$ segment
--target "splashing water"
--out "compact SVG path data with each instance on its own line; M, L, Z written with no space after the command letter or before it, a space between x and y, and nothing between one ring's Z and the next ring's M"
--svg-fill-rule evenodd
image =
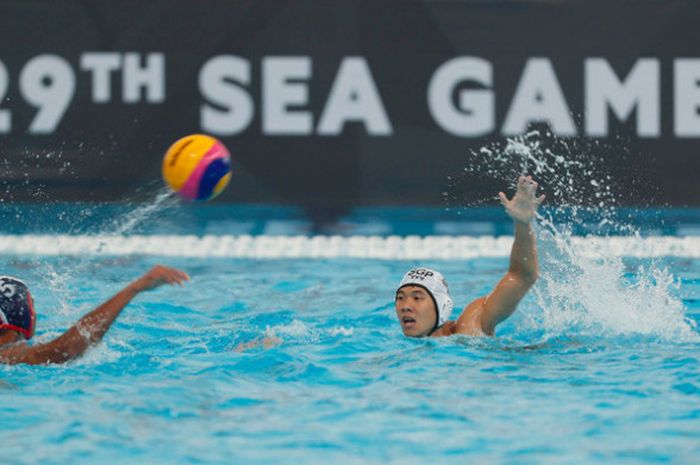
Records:
M58 300L58 306L57 313L66 316L77 312L81 314L84 309L76 309L70 302L75 300L76 293L71 284L71 277L82 273L88 268L94 265L94 261L86 257L82 259L71 258L69 263L65 260L60 260L57 267L42 259L34 261L34 266L40 271L39 275ZM162 213L165 209L174 206L177 201L172 191L165 186L157 192L153 201L144 203L122 215L115 218L111 218L106 222L98 225L96 229L92 234L97 235L127 235L135 230L140 225L157 214ZM88 216L91 211L87 211Z
M163 187L156 195L152 202L146 202L140 206L130 211L122 217L117 218L101 229L100 234L126 235L133 231L136 227L156 214L162 212L166 207L171 207L177 203L174 193L168 187Z
M69 213L65 211L55 212L56 203L46 193L43 184L31 179L30 174L38 169L44 169L48 166L62 174L75 174L73 162L65 157L64 146L47 151L32 149L24 150L15 167L10 166L8 157L4 157L0 164L7 172L4 177L10 181L5 183L0 191L0 204L6 204L9 212L14 212L13 221L30 231L37 219L45 220L49 217L60 232L78 233L122 235L131 233L140 225L169 206L175 204L174 194L166 187L161 187L154 193L150 187L139 195L140 200L146 199L139 207L131 209L124 214L110 217L106 220L100 215L101 205L87 205L78 212ZM76 311L69 303L77 295L73 289L71 277L93 266L87 259L66 258L52 263L40 258L23 261L23 266L35 270L38 280L51 289L53 297L57 299L57 314L68 315ZM39 207L34 206L38 214L24 214L21 206L13 207L11 203L16 198L22 199L28 198L39 202ZM66 153L80 153L84 148L82 142ZM132 205L131 199L125 199L126 205Z
M574 243L570 231L562 230L549 220L541 216L539 229L541 266L540 281L534 291L538 305L542 310L542 327L548 336L566 334L614 336L627 335L639 335L675 342L700 341L694 321L685 316L685 309L680 299L674 296L678 290L679 284L667 269L652 261L630 271L621 257L605 255L592 256L578 249Z
M597 335L602 336L640 335L667 341L700 341L693 319L686 318L683 303L677 296L679 285L670 272L654 261L630 268L621 257L600 254L596 256L581 250L574 240L575 232L594 233L603 239L607 236L623 234L641 238L640 230L622 219L617 210L622 198L613 175L604 171L602 159L595 151L602 149L598 143L554 138L548 133L534 131L519 137L506 140L505 144L493 144L469 153L469 162L462 175L452 187L469 177L487 178L497 182L508 182L513 190L518 175L530 174L537 180L547 196L547 206L537 218L540 264L540 279L533 292L542 315L535 318L535 323L544 330L546 337L565 335ZM486 201L478 198L472 205Z
M519 175L530 174L546 189L547 204L556 206L556 212L560 221L564 219L566 224L589 223L595 218L596 227L618 233L634 233L629 225L619 220L619 204L630 196L641 196L650 194L650 186L641 179L627 179L629 192L619 187L619 181L606 167L611 165L609 158L614 155L616 164L624 170L632 162L627 148L606 146L598 141L558 138L548 132L533 131L500 143L495 142L476 150L468 151L466 165L462 172L450 179L450 189L443 194L448 205L477 206L497 199L496 194L500 186L506 185L511 192ZM494 194L488 197L479 197L478 191L493 190Z

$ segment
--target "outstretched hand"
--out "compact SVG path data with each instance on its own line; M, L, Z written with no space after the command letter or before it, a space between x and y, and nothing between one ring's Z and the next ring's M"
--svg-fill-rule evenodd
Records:
M505 208L508 215L515 220L524 223L530 223L534 216L538 207L545 199L545 194L538 197L536 195L538 184L532 180L532 176L519 176L517 183L516 192L512 199L508 199L505 193L499 192L500 202Z
M182 286L182 283L189 280L189 276L184 272L177 269L160 265L156 265L146 273L135 281L130 285L138 292L140 292L154 289L164 284L176 284Z

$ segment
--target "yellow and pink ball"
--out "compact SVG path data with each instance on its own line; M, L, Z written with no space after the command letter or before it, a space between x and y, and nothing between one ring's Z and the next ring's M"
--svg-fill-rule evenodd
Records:
M201 134L194 134L179 139L168 148L163 160L162 171L163 177L170 188L182 197L189 200L208 200L220 194L228 184L232 174L230 154L224 145L214 137Z

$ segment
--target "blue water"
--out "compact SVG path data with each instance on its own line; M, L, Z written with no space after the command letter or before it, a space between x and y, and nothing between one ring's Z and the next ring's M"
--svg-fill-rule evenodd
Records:
M658 331L641 324L627 329L595 319L571 320L571 313L587 311L575 305L563 316L544 291L551 274L537 284L541 295L530 293L512 318L498 328L498 338L406 339L393 316L393 292L405 269L417 263L367 260L282 260L160 259L156 257L0 257L2 273L21 276L31 284L38 311L38 341L49 340L158 261L185 269L193 278L185 288L163 288L143 294L127 307L103 341L83 358L65 366L35 367L0 367L0 436L3 440L3 462L17 464L136 464L427 464L504 463L521 464L697 463L700 455L700 339L691 324L700 320L700 264L697 259L667 258L652 264L680 279L680 285L657 289L664 301L681 303L686 317ZM439 268L447 278L457 306L488 292L508 266L506 257L466 261L435 261L420 264ZM636 298L649 300L640 289L624 295L630 306L618 306L612 295L609 311L635 322ZM633 287L639 269L651 266L647 259L624 260L623 280ZM239 346L267 335L281 340L276 347L238 351Z
M59 233L82 234L113 233L117 230L130 234L208 234L289 235L302 234L403 236L414 235L512 235L512 223L500 207L484 206L473 208L399 207L361 207L342 212L331 222L315 222L300 208L279 206L182 203L173 198L163 198L155 209L151 201L139 206L126 202L109 204L54 203L14 204L0 203L1 234L36 234ZM617 207L614 211L606 211L605 216L617 224L629 225L641 230L646 234L680 236L700 236L700 208L653 208L645 209ZM600 227L601 215L600 208L589 212L578 210L575 218L566 215L571 232L578 235L593 234L620 234L615 227ZM556 214L561 218L568 210L557 205ZM546 204L540 209L545 212L552 210L553 206ZM154 191L152 199L160 192Z

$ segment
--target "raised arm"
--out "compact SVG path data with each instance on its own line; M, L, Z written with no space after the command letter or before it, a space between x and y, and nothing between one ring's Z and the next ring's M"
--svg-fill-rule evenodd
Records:
M26 363L35 364L62 363L81 356L89 347L98 343L127 304L139 293L158 287L164 284L181 284L189 279L186 273L172 268L161 266L155 266L145 274L127 286L107 301L83 317L73 326L62 335L47 343L29 346L24 343L16 345L0 350L0 362L10 364Z
M538 276L538 267L536 243L536 238L531 224L537 209L544 199L544 195L537 197L536 193L538 185L530 176L518 178L516 193L510 201L503 192L499 193L500 200L507 213L514 221L515 230L508 271L490 294L471 303L460 317L457 327L472 331L475 326L487 335L493 335L496 325L508 318L515 310L518 304L535 282Z

